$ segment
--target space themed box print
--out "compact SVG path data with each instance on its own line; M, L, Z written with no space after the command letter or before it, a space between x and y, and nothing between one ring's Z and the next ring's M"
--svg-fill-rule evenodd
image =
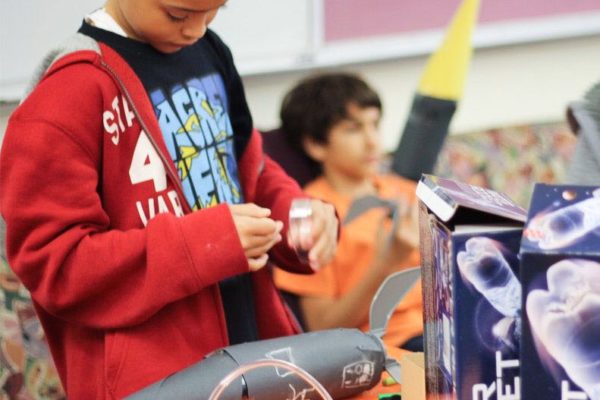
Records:
M519 355L521 328L521 290L518 255L526 211L505 195L491 190L429 175L423 175L417 187L417 196L420 202L420 234L424 303L426 388L428 400L469 399L518 400L520 396Z
M521 278L523 285L522 392L524 399L571 400L600 400L600 187L594 187L536 184L521 246Z

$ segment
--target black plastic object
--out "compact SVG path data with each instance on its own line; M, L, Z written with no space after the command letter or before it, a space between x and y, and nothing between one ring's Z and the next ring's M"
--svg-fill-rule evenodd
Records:
M451 119L457 107L456 101L441 99L415 94L410 112L399 144L392 156L392 171L404 177L417 182L423 173L431 173L434 169L440 152L447 136Z

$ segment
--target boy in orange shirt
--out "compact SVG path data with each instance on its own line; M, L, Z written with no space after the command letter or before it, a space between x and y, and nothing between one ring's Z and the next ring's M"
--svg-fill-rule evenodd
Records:
M378 95L360 78L347 74L327 74L308 78L298 84L285 97L281 110L282 131L288 142L299 151L303 152L321 168L321 175L305 187L305 193L334 205L344 222L353 201L364 196L374 196L397 203L403 215L396 230L392 231L388 207L372 208L343 224L337 254L332 262L313 275L299 275L279 270L275 270L275 282L280 289L298 295L300 307L308 331L340 327L368 329L368 316L371 301L379 286L388 275L402 269L419 265L417 213L415 203L415 183L397 176L377 174L380 159L379 128L382 107ZM419 283L398 306L390 321L384 341L389 345L422 352L422 307L421 288Z

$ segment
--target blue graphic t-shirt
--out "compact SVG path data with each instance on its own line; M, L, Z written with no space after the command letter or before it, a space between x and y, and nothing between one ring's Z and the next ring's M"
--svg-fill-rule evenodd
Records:
M213 73L206 76L195 78L174 86L167 92L161 88L154 89L150 95L167 146L182 181L187 201L194 210L205 208L224 202L231 203L239 203L243 201L238 177L232 126L228 114L227 96L222 78L219 74Z
M204 37L193 45L171 54L160 53L147 44L83 23L80 32L107 44L118 52L128 63L136 73L147 91L169 152L182 183L186 200L193 210L198 210L222 203L236 204L244 201L237 168L237 156L243 154L252 130L252 122L240 78L234 66L230 51L210 29ZM258 340L250 275L244 274L219 282L228 326L230 344Z

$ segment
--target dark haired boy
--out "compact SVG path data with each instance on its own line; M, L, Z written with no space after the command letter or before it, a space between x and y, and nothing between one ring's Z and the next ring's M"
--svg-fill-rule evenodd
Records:
M374 208L343 225L336 255L333 261L311 276L304 276L276 270L275 279L278 288L299 295L302 315L309 330L318 330L339 327L350 327L368 330L368 316L371 300L383 280L391 273L405 268L419 265L418 238L414 183L396 176L377 174L381 154L379 132L379 124L382 108L378 95L360 78L352 74L332 73L310 77L300 82L285 96L280 112L282 132L290 144L308 157L320 172L320 176L305 187L306 193L335 205L341 220L345 219L354 200L365 196L374 196L397 203L405 213L396 231L390 232L389 210L385 207ZM418 284L399 305L392 317L384 340L389 345L422 351L422 309L421 288Z

